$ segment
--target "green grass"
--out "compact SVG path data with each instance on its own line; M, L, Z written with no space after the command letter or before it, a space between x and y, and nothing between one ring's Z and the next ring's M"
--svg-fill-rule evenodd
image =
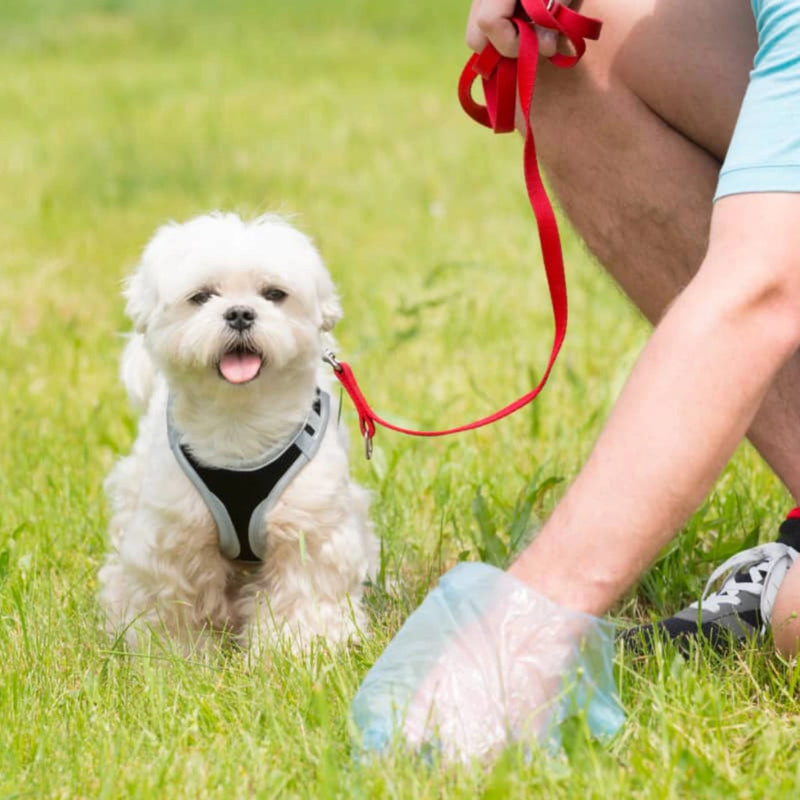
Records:
M380 763L357 763L350 749L346 711L361 677L440 572L460 557L505 560L526 528L546 516L585 456L648 329L564 227L571 303L571 331L550 386L535 406L487 430L446 440L420 442L380 431L371 464L354 448L353 469L374 494L373 515L383 543L383 569L397 589L370 596L374 638L341 654L318 651L305 662L277 652L271 664L247 665L233 653L200 664L155 651L148 658L120 654L100 631L95 576L105 548L106 511L100 485L113 460L129 448L136 427L115 375L125 321L118 289L152 230L164 221L219 207L242 211L286 210L317 240L342 294L347 315L339 330L340 353L354 364L377 410L421 427L457 423L483 414L528 389L550 353L551 321L535 231L521 184L519 140L492 136L468 120L456 105L454 86L466 53L462 40L466 2L415 3L248 0L5 0L0 8L0 434L0 797L601 797L796 797L800 780L797 752L800 670L765 652L749 651L723 660L701 650L685 661L667 650L645 660L620 659L619 681L629 720L615 741L601 747L574 730L562 758L527 758L512 750L491 768L444 768L399 753ZM681 537L615 612L626 619L673 610L699 592L712 562L742 544L771 536L789 499L751 450L743 447Z

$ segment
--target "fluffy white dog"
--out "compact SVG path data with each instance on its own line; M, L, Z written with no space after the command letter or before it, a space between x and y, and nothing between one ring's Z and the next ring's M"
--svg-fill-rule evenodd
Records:
M112 513L110 529L112 550L100 572L100 597L113 632L123 631L133 647L153 631L166 631L188 652L218 630L234 633L246 647L268 644L276 635L286 635L301 649L318 635L340 644L366 628L361 602L362 586L375 567L376 545L367 516L368 494L349 477L345 435L328 396L329 372L322 364L324 338L341 316L340 303L329 275L311 241L280 217L265 216L247 223L234 214L216 213L158 229L126 287L127 312L136 327L123 355L121 374L132 401L143 412L131 454L117 463L105 482Z

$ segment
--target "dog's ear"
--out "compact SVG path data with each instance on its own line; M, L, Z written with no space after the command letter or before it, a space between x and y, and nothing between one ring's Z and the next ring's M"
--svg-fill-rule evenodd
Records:
M126 313L133 323L136 333L143 333L146 329L148 320L157 303L157 294L152 282L148 279L145 269L141 266L126 282L123 291L123 295L126 300Z
M326 271L323 271L319 278L317 285L319 306L321 314L321 320L320 329L325 332L332 330L337 323L342 319L343 313L340 301L332 281Z
M127 302L126 313L133 323L136 333L144 333L152 313L156 310L159 300L156 276L159 271L164 271L166 266L174 262L180 241L179 235L182 226L170 221L159 228L144 249L140 262L135 271L125 282L123 294Z

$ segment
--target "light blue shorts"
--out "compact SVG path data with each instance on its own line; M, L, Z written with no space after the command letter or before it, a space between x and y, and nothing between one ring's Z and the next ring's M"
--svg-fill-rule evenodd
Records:
M715 199L728 195L750 192L800 192L800 0L751 0L758 34L759 45L749 83L728 152L720 174Z

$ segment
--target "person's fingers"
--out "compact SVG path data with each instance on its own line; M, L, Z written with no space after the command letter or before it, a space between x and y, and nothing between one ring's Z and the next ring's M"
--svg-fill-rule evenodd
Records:
M489 41L501 54L508 57L516 57L518 53L518 32L515 24L511 21L516 5L515 0L473 0L468 19L466 35L466 43L474 52L481 52ZM556 31L536 26L539 43L540 56L549 57L555 54L558 48L558 35ZM561 4L565 6L571 5L572 0L562 0Z
M540 56L548 58L554 55L558 52L558 41L559 35L557 31L536 26L536 30L539 42L539 48ZM560 4L563 6L570 6L573 0L561 0Z
M480 52L489 41L503 55L509 57L516 57L518 53L518 34L515 26L511 21L515 6L515 0L474 0L469 17L466 37L467 45L476 52Z
M553 55L557 52L558 34L556 31L537 26L536 30L539 43L539 54L543 57L549 57Z

